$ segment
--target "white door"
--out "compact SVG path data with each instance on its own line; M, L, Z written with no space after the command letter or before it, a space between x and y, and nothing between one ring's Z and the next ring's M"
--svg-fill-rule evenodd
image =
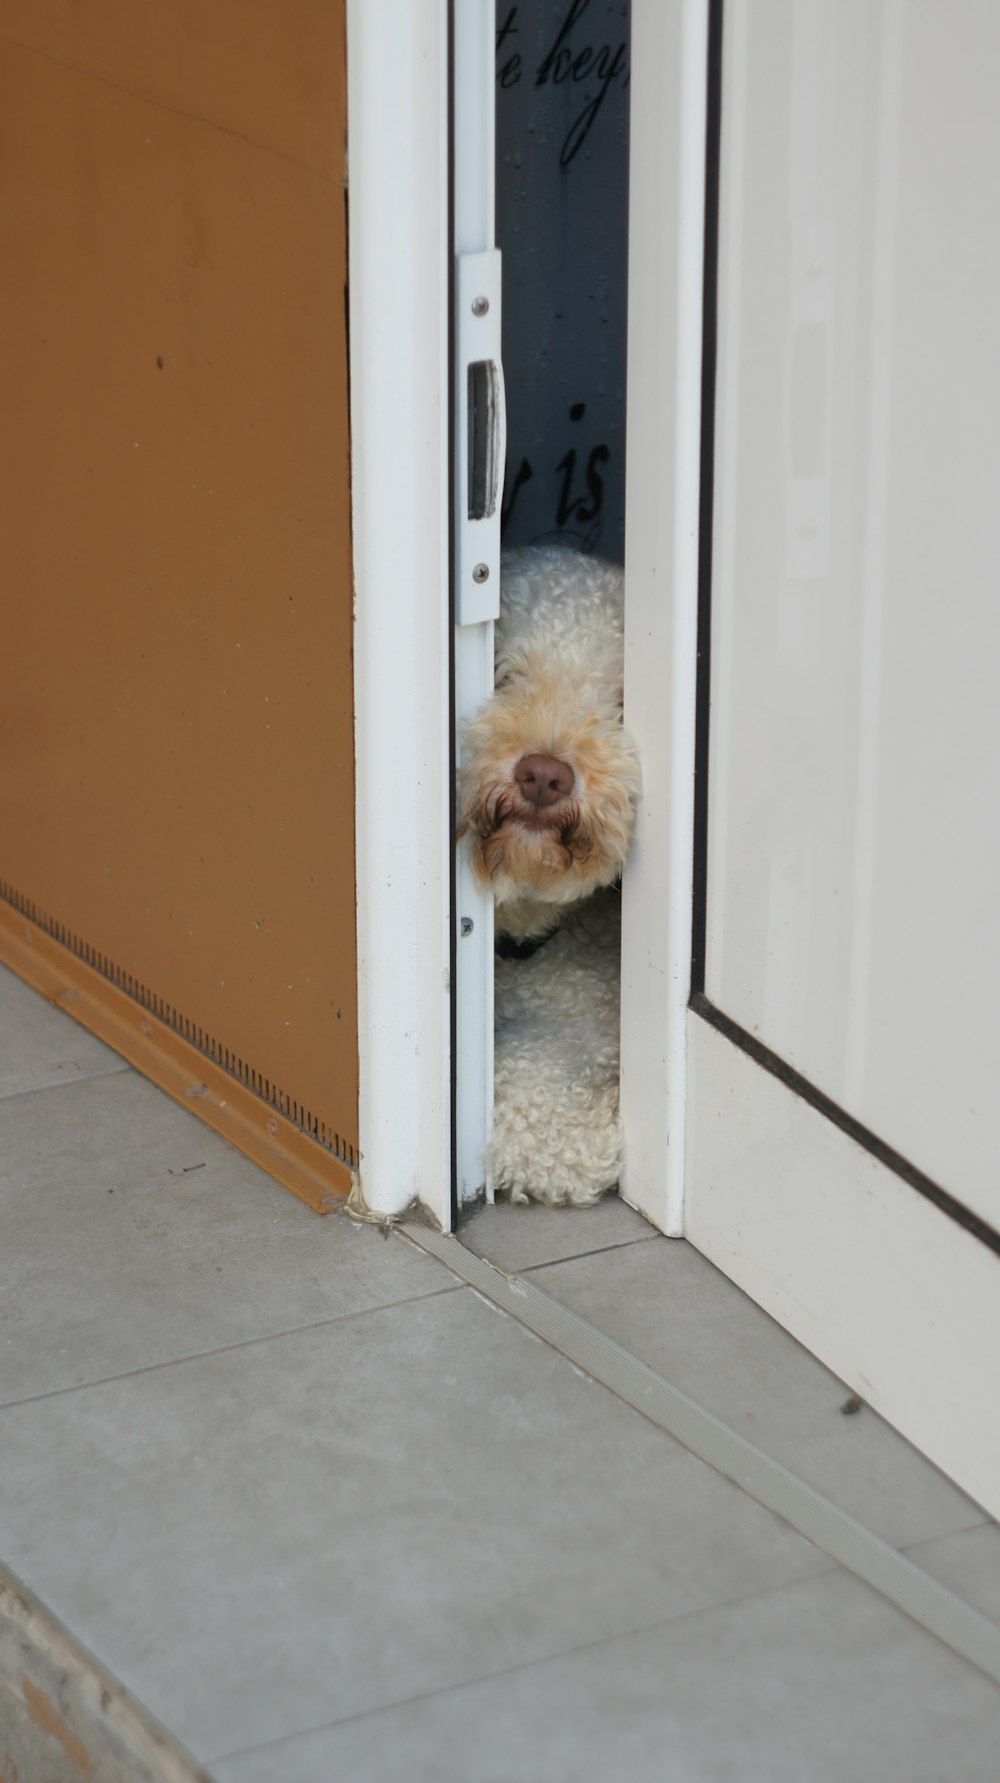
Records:
M716 290L712 290L715 169L710 130L705 389L692 982L685 1055L673 1076L687 1074L683 1228L685 1235L996 1515L1000 1510L1000 713L1000 329L1000 118L993 85L1000 58L1000 10L990 1L728 0L709 91L721 79ZM685 625L673 609L672 648Z

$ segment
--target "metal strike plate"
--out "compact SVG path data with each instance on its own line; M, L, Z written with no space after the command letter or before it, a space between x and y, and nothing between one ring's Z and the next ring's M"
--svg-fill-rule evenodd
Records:
M498 249L456 258L456 406L457 624L466 625L494 620L499 613L500 543L500 516L506 446L506 406L501 354L501 257Z

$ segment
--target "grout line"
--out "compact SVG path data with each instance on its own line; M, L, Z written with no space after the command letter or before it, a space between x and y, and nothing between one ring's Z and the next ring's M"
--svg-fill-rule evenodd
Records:
M521 1276L506 1273L466 1249L459 1240L406 1221L398 1228L400 1235L444 1264L450 1271L609 1390L786 1523L1000 1685L1000 1628L875 1534L601 1332Z
M687 1623L764 1599L769 1600L787 1592L805 1589L838 1576L836 1572L825 1568L820 1572L791 1579L769 1588L755 1589L642 1623L534 1655L528 1658L379 1704L285 1732L253 1746L215 1753L204 1762L214 1765L279 1747L286 1743L446 1696L505 1679L633 1638L680 1627Z
M557 1267L562 1264L627 1248L631 1248L640 1243L648 1242L644 1234L642 1237L618 1242L568 1254L537 1263L522 1265L523 1274L532 1274L542 1270ZM485 1261L489 1261L482 1252L470 1245L465 1245L473 1254ZM648 1238L653 1239L664 1236L652 1230ZM465 1243L458 1231L459 1242Z
M377 1303L325 1319L321 1319L189 1353L169 1357L134 1368L15 1399L0 1401L0 1421L6 1411L97 1388L212 1357L231 1353L273 1341L342 1324L350 1320L443 1297L456 1291L453 1285L421 1294L408 1295L400 1299Z
M600 1256L628 1248L633 1248L637 1245L657 1238L669 1242L662 1233L651 1231L649 1235L644 1235L638 1238L616 1242L590 1250L583 1251L525 1266L524 1274L532 1274L547 1269L558 1267L562 1264L594 1256Z
M29 1085L19 1089L5 1091L0 1089L0 1103L11 1102L20 1098L46 1094L51 1091L63 1090L85 1083L100 1081L112 1075L121 1075L129 1072L133 1069L126 1060L120 1059L101 1070L88 1071L47 1084Z
M976 1531L986 1528L998 1529L997 1521L985 1513L975 1521L955 1528L942 1531L936 1535L922 1537L916 1541L905 1544L900 1550L908 1555L911 1555L928 1546L966 1536Z

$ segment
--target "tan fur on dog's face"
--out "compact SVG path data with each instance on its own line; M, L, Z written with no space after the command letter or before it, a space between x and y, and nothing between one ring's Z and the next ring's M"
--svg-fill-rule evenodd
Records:
M490 887L498 906L527 898L555 906L571 902L613 882L619 876L632 834L639 781L637 755L603 682L599 687L526 658L498 687L494 697L466 729L463 742L459 836L470 836L473 869ZM523 799L513 775L520 758L535 754L553 757L573 768L572 792L541 811Z

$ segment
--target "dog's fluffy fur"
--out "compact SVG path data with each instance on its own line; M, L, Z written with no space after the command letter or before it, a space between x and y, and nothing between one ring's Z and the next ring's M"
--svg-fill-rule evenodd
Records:
M530 547L505 554L496 647L496 691L464 733L459 834L470 839L474 871L494 892L497 932L520 941L552 936L530 959L497 959L496 1108L489 1164L494 1185L514 1199L589 1205L617 1181L622 1148L618 1104L619 897L606 891L619 877L631 836L639 781L637 753L622 723L623 581L621 569L559 547ZM569 793L541 809L522 797L514 772L525 756L548 756L573 769Z
M530 958L496 960L496 1050L494 1121L489 1160L493 1184L515 1203L534 1199L551 1205L591 1206L619 1181L622 1141L619 1111L619 1031L620 899L616 891L600 892L563 922L556 933Z

